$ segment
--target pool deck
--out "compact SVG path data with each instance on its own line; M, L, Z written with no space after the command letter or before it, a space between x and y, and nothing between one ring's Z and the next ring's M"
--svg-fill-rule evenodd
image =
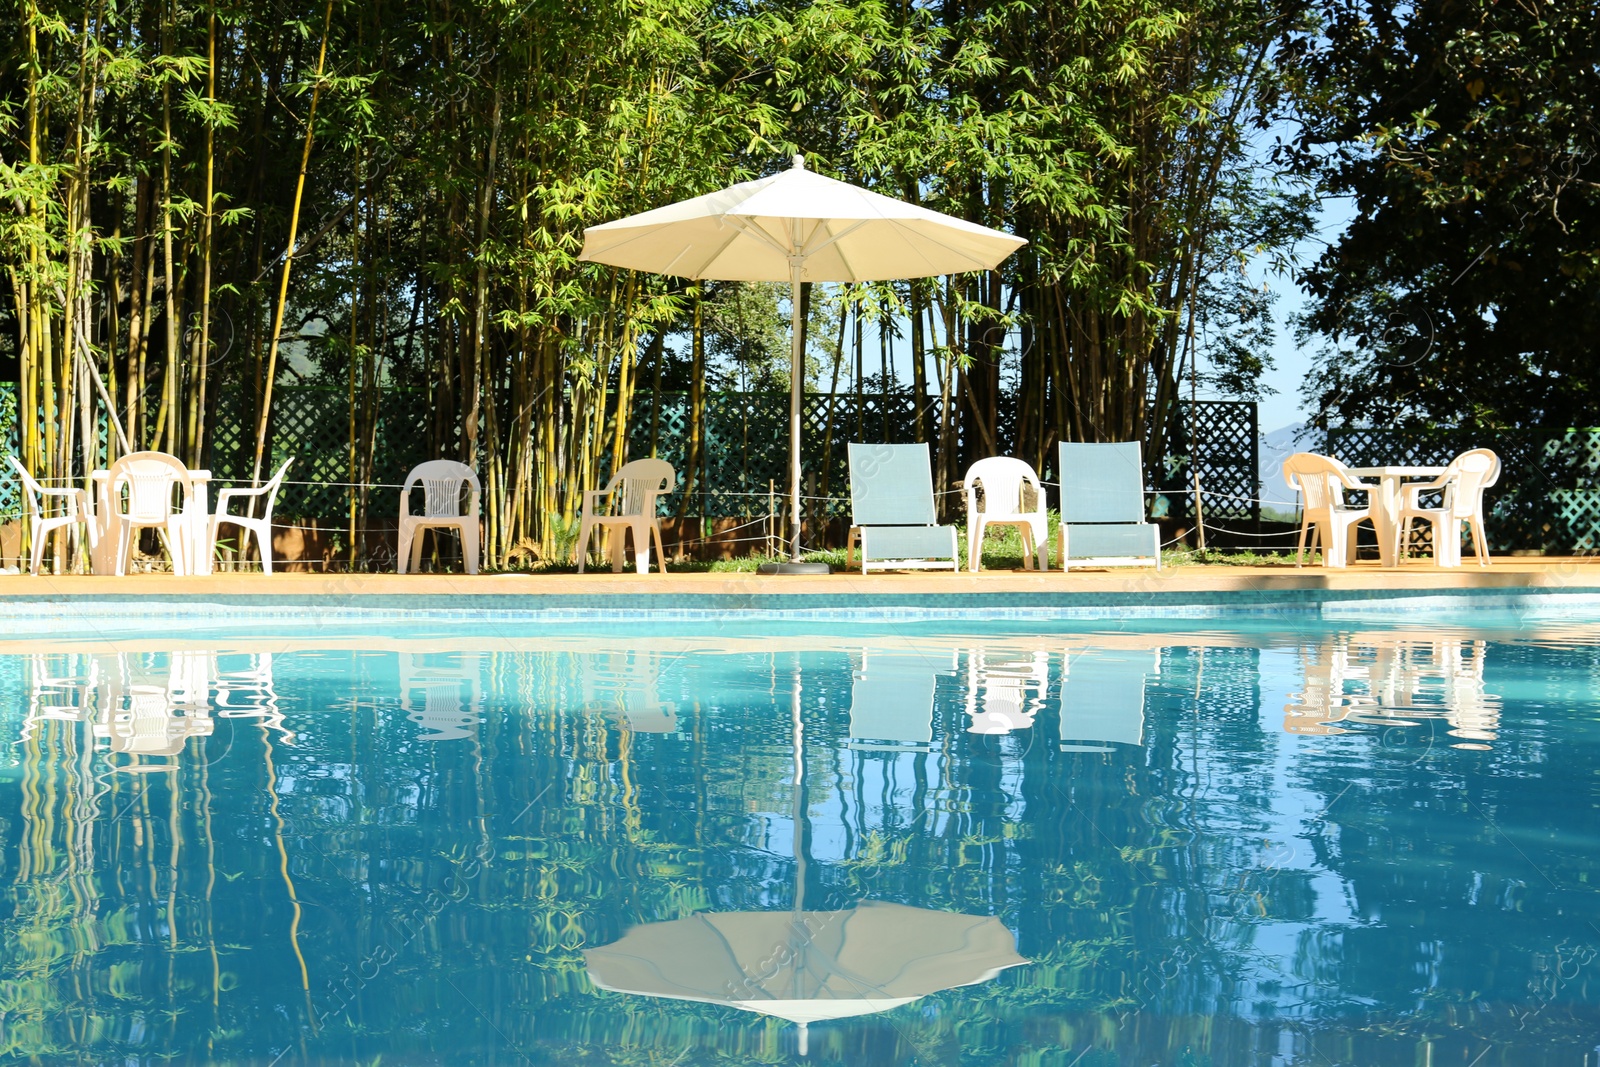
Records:
M1217 565L1038 572L1019 571L875 573L839 573L823 576L764 576L751 573L611 574L394 575L281 573L228 573L182 578L159 573L126 577L0 575L0 606L16 609L98 601L136 611L139 603L178 602L264 606L453 608L537 610L564 607L603 611L609 603L626 610L661 608L751 609L820 606L1015 606L1044 609L1087 605L1226 604L1244 601L1309 603L1370 598L1391 599L1497 593L1515 597L1571 593L1600 595L1600 558L1506 557L1488 567L1439 568L1423 561L1388 570L1368 562L1341 569Z

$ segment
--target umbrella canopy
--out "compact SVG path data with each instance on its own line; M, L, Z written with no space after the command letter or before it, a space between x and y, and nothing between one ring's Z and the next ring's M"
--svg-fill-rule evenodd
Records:
M791 282L792 310L790 457L793 555L799 556L800 404L804 380L800 287L803 281L852 282L928 276L994 268L1026 240L888 197L805 170L803 156L796 156L791 170L587 229L581 260L696 279Z
M888 1010L940 990L987 981L1006 968L1028 962L1016 953L1013 935L997 918L938 911L867 900L847 910L709 913L636 927L615 943L585 951L589 977L600 989L727 1005L803 1024Z

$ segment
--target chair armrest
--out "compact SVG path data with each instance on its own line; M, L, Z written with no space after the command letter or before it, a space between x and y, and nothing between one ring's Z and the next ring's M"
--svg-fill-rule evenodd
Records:
M586 490L583 495L583 512L587 514L599 506L600 499L614 494L614 490L608 489Z
M242 489L232 488L220 490L217 495L217 508L219 512L223 510L227 501L234 499L260 497L265 495L270 491L270 487L265 486L254 489Z
M1358 491L1369 492L1379 489L1381 484L1379 481L1365 482L1347 472L1339 472L1340 481L1345 488Z
M83 488L61 488L39 487L39 494L42 514L45 498L60 498L68 504L68 515L73 516L93 517L94 512L90 495Z

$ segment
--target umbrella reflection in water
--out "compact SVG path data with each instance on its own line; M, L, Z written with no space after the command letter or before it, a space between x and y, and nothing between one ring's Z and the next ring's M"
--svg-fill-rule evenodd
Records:
M809 1023L888 1011L938 991L990 981L1004 969L1029 962L1017 954L1013 933L998 919L868 900L839 911L805 911L804 770L799 670L795 673L791 701L796 885L792 910L769 912L708 912L634 927L615 943L585 950L588 973L595 986L609 991L725 1005L798 1023L799 1054L807 1053ZM915 737L906 740L922 741L923 692L917 687L911 695ZM933 675L932 665L920 664L919 672ZM895 719L888 713L878 723Z

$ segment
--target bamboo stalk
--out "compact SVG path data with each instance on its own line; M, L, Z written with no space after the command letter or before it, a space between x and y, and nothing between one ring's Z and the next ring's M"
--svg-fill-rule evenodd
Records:
M272 395L276 377L279 347L304 190L314 135L316 110L322 86L333 3L327 0L311 99L306 122L306 131L292 205L288 236L273 318L260 407L257 417L257 428L252 466L252 485L259 488L262 462L270 416Z

